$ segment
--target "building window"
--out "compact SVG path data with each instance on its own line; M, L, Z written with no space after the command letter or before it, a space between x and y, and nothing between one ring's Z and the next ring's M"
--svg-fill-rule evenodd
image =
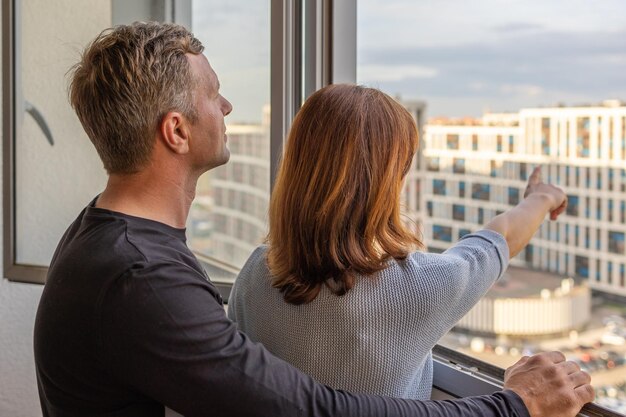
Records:
M484 222L484 210L481 206L480 208L479 206L477 214L478 218L477 220L479 222L477 223L482 225Z
M472 199L487 201L491 200L490 199L490 185L488 184L476 183L472 185Z
M498 152L502 152L503 150L503 140L501 135L497 135L496 140L496 151Z
M452 216L454 220L461 221L465 221L465 205L453 204L452 212Z
M473 151L477 151L478 149L478 135L474 134L472 136L472 149Z
M441 241L450 242L452 241L452 228L448 226L443 226L434 224L432 228L433 234L433 239Z
M583 157L588 158L590 154L589 148L590 144L590 129L589 131L590 117L578 117L577 120L577 157Z
M427 213L428 217L433 217L433 203L432 201L428 201L427 204Z
M427 158L427 170L431 172L438 172L440 169L440 161L438 157L431 157Z
M466 185L465 181L460 181L459 184L459 196L460 198L464 198L465 197L466 189Z
M447 136L446 134L446 139L447 149L454 150L458 150L459 148L459 135L457 134L448 134Z
M567 195L568 201L567 203L566 214L570 216L577 217L579 213L579 197L574 195Z
M438 179L434 179L432 184L433 186L433 194L438 195L446 195L446 181L444 180Z
M575 258L575 270L576 274L580 277L587 278L589 277L589 260L587 257L576 255Z
M459 239L466 235L471 233L471 230L469 229L464 228L460 228L458 232L459 238Z
M541 147L543 155L550 155L550 118L541 118Z
M491 160L490 165L490 175L493 179L494 178L497 176L497 164L495 160Z
M465 159L459 158L454 158L453 161L453 172L459 174L464 174L465 172Z
M533 246L532 244L528 244L525 249L524 254L524 259L527 264L531 265L533 261Z
M624 254L625 244L625 234L622 232L612 231L608 231L608 246L609 252L622 255Z
M519 168L519 176L521 180L527 180L527 164L525 163L520 163Z

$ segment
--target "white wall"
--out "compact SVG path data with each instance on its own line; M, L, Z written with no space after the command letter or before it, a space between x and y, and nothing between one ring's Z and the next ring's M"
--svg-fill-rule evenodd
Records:
M32 344L33 326L38 302L43 286L38 285L14 283L2 278L0 284L0 416L29 417L41 416L36 383Z

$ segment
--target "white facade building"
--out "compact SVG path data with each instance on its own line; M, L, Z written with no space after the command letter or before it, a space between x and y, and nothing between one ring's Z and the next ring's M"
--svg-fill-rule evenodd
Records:
M479 228L497 214L517 204L523 197L526 181L534 166L541 165L544 181L560 186L568 196L569 204L566 212L555 222L546 221L526 249L513 260L512 264L588 279L590 288L626 297L626 257L625 246L626 224L626 107L614 101L607 101L603 105L588 107L522 109L519 113L486 115L481 120L461 123L437 121L426 126L423 146L424 164L421 177L423 194L421 209L424 213L423 228L426 241L433 250L443 250L462 235Z
M473 334L504 335L521 338L550 335L567 334L572 330L581 330L588 322L591 315L591 297L589 288L585 283L579 284L570 278L561 279L558 275L511 266L500 281L494 285L487 295L480 300L456 325L456 329L463 329Z

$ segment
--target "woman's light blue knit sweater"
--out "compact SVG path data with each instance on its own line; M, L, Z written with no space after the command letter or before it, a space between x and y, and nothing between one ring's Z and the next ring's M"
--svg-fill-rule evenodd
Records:
M324 287L317 298L309 304L296 306L285 302L280 292L271 286L272 277L267 266L265 245L257 248L240 272L229 299L228 314L251 339L265 345L271 352L331 387L358 392L417 399L428 399L431 393L432 379L432 364L431 349L479 300L506 269L509 258L508 244L500 234L486 229L465 236L455 246L440 254L414 252L404 261L391 260L384 270L369 276L358 276L355 285L345 296L337 297Z

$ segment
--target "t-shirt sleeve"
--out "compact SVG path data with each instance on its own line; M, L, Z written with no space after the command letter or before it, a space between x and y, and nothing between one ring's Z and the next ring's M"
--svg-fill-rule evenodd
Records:
M227 318L223 308L215 298L213 286L194 270L183 264L154 264L135 266L106 289L98 303L99 345L102 350L103 366L122 384L147 396L188 417L212 415L227 416L415 416L527 416L526 410L518 396L509 390L491 396L475 397L455 401L423 402L353 394L334 390L320 384L283 361L271 355L262 345L252 342Z

